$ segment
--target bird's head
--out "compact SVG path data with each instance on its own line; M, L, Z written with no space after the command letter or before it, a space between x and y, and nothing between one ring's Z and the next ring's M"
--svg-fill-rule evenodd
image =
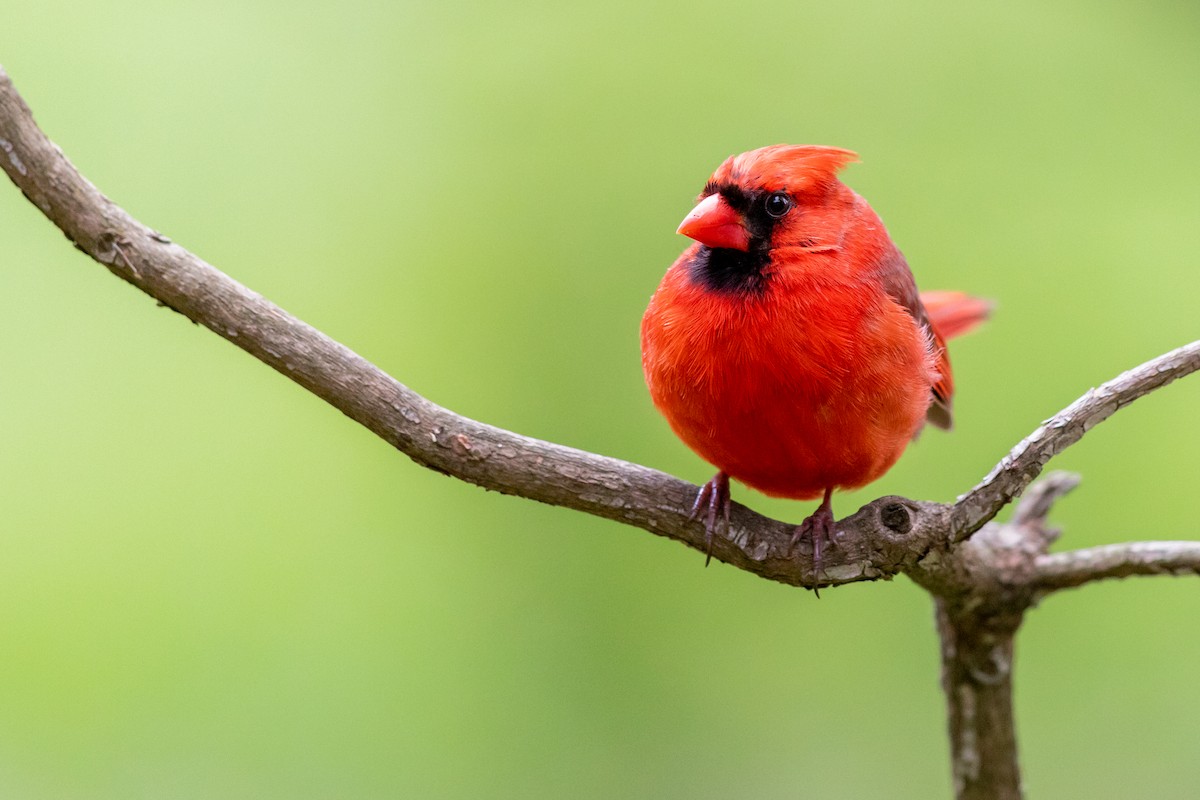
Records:
M811 145L774 145L731 156L715 171L705 186L696 205L679 226L678 231L710 248L750 252L791 245L813 249L829 248L835 221L830 205L838 203L841 185L836 176L841 167L858 159L854 152L839 148Z

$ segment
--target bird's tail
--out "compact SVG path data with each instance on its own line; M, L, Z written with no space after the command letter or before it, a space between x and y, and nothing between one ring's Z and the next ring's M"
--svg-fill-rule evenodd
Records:
M947 340L969 333L989 317L993 307L992 301L974 297L962 292L954 291L929 291L920 293L920 298L932 326L941 340Z

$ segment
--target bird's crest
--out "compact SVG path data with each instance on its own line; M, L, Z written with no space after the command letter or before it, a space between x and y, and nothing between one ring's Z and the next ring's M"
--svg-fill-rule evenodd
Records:
M729 157L714 173L713 178L716 183L730 183L772 191L785 189L794 194L818 193L836 182L837 173L848 164L859 160L855 152L840 148L817 145L772 145Z

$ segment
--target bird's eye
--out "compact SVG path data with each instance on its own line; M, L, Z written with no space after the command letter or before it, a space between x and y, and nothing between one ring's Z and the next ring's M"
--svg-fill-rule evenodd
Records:
M788 213L793 207L793 202L790 196L784 192L774 192L767 197L765 203L765 210L770 217L777 219L782 217Z

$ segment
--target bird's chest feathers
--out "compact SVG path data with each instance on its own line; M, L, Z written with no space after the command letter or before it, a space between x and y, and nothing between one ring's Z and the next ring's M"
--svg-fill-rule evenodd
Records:
M766 392L819 398L839 391L852 372L864 343L869 341L875 324L871 317L871 298L838 281L814 279L804 290L766 271L747 281L763 284L759 290L714 292L705 285L691 293L679 316L675 339L676 364L684 367L679 377L688 389L726 402L741 396Z

